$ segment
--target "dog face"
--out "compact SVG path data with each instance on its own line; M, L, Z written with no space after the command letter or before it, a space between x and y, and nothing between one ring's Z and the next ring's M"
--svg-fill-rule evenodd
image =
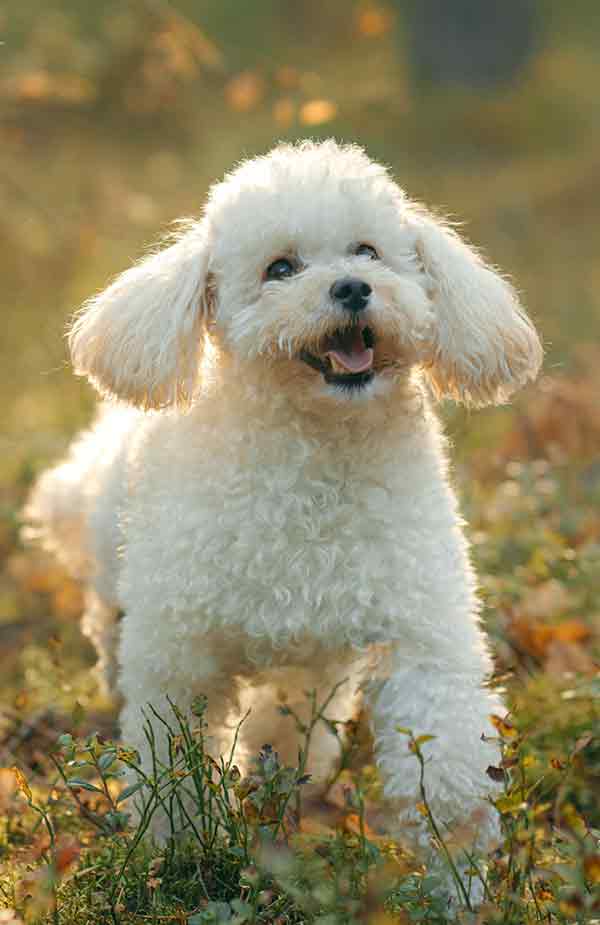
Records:
M203 347L210 340L243 372L256 364L273 371L279 383L297 381L313 395L341 401L379 396L416 364L427 372L434 392L477 404L502 400L536 373L541 361L541 345L512 288L451 230L408 201L386 172L356 147L343 147L331 142L278 147L269 155L246 162L211 190L203 219L187 228L173 244L126 272L82 311L72 327L70 341L76 371L87 374L100 389L147 407L190 403L198 389Z
M415 363L433 322L413 234L398 218L399 193L381 168L374 167L359 150L325 146L313 146L303 149L285 148L267 158L251 162L214 191L208 208L213 236L211 266L216 292L214 321L217 334L239 362L261 361L308 386L313 397L320 395L345 400L353 396L379 394L383 382L390 388L397 374Z

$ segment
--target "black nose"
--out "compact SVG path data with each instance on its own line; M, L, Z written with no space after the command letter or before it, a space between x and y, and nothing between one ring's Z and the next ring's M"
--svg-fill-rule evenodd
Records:
M360 279L349 277L345 277L334 282L330 290L330 294L333 300L341 303L342 307L350 311L355 313L359 312L365 308L368 302L372 290L369 284Z

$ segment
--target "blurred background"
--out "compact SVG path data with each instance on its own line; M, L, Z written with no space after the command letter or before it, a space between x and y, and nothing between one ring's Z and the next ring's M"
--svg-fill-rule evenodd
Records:
M333 136L365 145L371 154L389 164L409 194L464 222L464 232L515 278L544 333L551 368L577 362L578 346L595 341L600 329L600 270L597 260L600 208L600 17L596 0L392 0L293 0L174 0L107 0L92 4L78 0L22 0L5 5L1 14L0 143L0 267L5 323L0 348L0 377L5 396L5 448L17 467L32 449L45 452L48 435L73 428L89 410L90 393L68 372L62 334L65 318L81 301L123 268L177 216L199 213L208 184L241 157L268 149L278 139Z
M546 375L511 407L469 415L453 408L443 409L455 447L456 477L470 518L500 669L550 664L589 669L589 641L598 631L600 603L592 574L600 561L600 398L600 266L598 259L600 212L600 19L597 0L298 0L104 0L95 4L79 0L13 0L0 11L0 267L3 328L0 340L0 385L5 399L0 428L0 646L17 713L50 697L73 703L73 670L56 682L56 674L69 661L57 658L58 647L86 667L93 656L77 631L80 591L44 559L23 549L18 538L18 512L34 474L62 453L74 431L90 419L94 398L90 388L70 374L63 335L66 318L86 298L124 268L178 216L199 214L208 184L241 157L264 151L279 139L333 136L365 145L371 155L386 162L407 192L463 223L463 232L514 278L543 334L547 350Z

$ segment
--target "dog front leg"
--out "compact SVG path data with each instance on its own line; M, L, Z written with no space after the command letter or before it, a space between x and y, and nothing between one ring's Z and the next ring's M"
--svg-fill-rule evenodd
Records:
M488 849L498 836L498 815L486 798L496 789L486 773L487 766L498 764L499 756L497 745L483 740L481 736L494 733L488 715L504 711L499 697L483 685L487 665L486 656L459 664L456 659L430 658L409 658L406 654L395 652L387 679L371 684L368 694L377 760L384 782L384 794L398 805L401 837L411 836L416 846L428 850L430 841L427 824L422 814L424 799L430 808L442 837L457 823L465 824L468 835L468 849ZM410 747L410 737L398 729L409 729L415 738L421 735L434 736L420 746L426 761L423 774L416 754ZM466 866L464 854L457 866Z

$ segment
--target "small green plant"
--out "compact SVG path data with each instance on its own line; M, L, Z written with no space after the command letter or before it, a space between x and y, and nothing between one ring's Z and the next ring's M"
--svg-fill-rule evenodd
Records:
M57 925L158 922L299 925L390 925L394 922L455 923L487 925L591 925L600 910L599 833L587 826L576 805L578 767L595 740L592 731L578 739L566 760L555 759L543 770L532 756L529 738L507 718L493 717L502 752L501 764L487 771L503 788L494 802L502 825L502 840L490 858L472 851L468 835L446 831L435 817L428 798L426 744L433 737L398 728L420 769L419 797L416 808L429 826L436 862L429 871L391 839L374 833L369 822L374 775L350 770L353 742L344 743L341 723L326 715L336 689L321 703L310 691L308 721L284 704L281 709L295 724L299 735L298 766L283 765L273 745L265 744L244 776L235 763L236 736L230 755L215 757L207 751L206 698L196 698L188 715L170 701L166 715L149 706L144 719L151 766L142 768L137 752L97 734L81 738L62 734L51 757L56 774L48 789L31 786L17 769L14 782L28 809L29 843L38 846L12 878L0 878L0 892L16 923L44 921ZM309 778L311 739L318 723L323 723L339 741L343 806L338 805L338 824L310 827L311 803L300 798ZM440 885L450 877L457 895L451 901ZM6 837L24 840L24 821ZM484 902L476 912L473 891L476 884Z

